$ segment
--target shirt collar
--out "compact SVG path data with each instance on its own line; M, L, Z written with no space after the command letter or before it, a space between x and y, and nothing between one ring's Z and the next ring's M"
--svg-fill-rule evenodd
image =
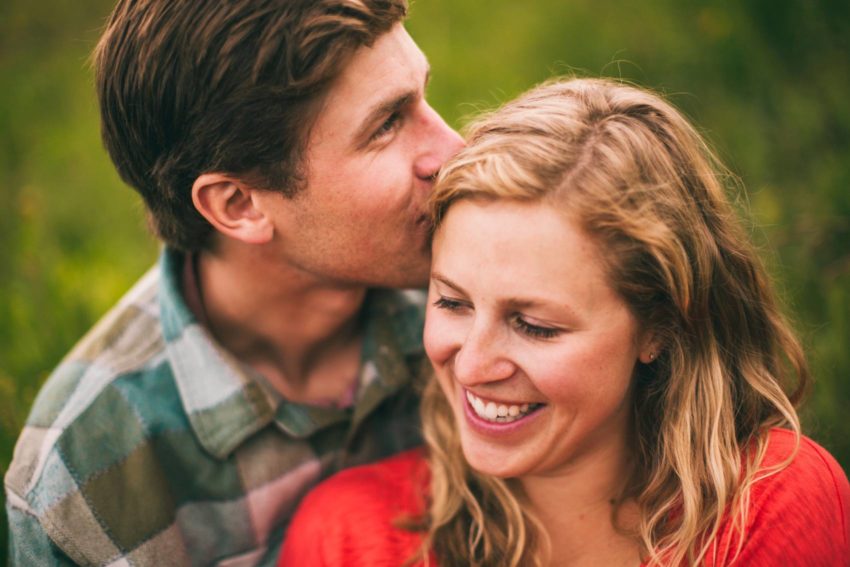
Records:
M219 345L188 307L183 296L183 271L187 259L183 253L166 248L160 258L161 285L159 293L162 325L166 348L182 403L194 432L202 446L214 456L224 459L247 438L272 422L293 437L304 438L323 428L351 419L355 427L382 401L410 383L424 355L422 340L424 295L422 291L370 290L363 307L364 337L355 406L346 409L316 407L287 401L265 384L263 379Z
M333 424L348 420L352 422L352 430L356 429L363 419L387 398L411 383L424 357L424 348L422 342L424 302L425 296L422 291L405 291L382 289L371 289L367 294L362 313L364 335L354 408L324 408L283 401L278 408L275 421L284 431L296 438L308 437L317 431Z
M270 423L274 415L273 403L252 375L252 371L222 347L197 320L184 300L182 289L185 254L166 248L160 258L161 283L160 290L160 305L163 334L166 344L166 355L170 362L182 403L194 432L201 445L210 453L219 458L225 458L248 437Z

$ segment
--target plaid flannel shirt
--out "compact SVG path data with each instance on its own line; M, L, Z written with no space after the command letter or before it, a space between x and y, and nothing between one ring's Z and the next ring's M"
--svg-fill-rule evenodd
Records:
M301 497L319 480L342 468L375 460L419 443L417 400L411 384L425 362L421 341L423 293L370 290L364 308L364 339L361 370L353 407L341 409L317 407L288 402L214 341L188 309L181 295L182 254L166 250L156 266L102 319L57 368L39 394L17 444L13 461L5 479L10 531L10 562L15 565L82 565L123 566L220 565L229 567L273 564L290 517Z

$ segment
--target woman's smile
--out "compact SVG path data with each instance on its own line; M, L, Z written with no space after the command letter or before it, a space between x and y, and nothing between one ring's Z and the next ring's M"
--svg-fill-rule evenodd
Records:
M461 201L452 207L434 238L432 274L424 342L441 386L452 406L464 453L471 466L483 473L504 477L565 470L578 458L611 446L624 447L628 425L630 384L643 339L635 317L607 281L606 267L593 241L565 215L546 204L537 203Z
M478 417L492 423L510 423L523 418L544 405L539 403L515 402L502 402L477 396L468 390L465 390L466 397L470 407Z

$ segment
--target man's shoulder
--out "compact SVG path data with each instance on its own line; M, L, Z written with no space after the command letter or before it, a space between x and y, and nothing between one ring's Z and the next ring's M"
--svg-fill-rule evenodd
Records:
M155 268L144 276L77 344L53 372L39 392L16 446L14 457L6 478L6 486L10 491L33 504L56 497L71 484L75 484L103 459L113 458L118 452L126 452L143 433L140 429L141 416L150 413L151 388L163 389L173 382L164 355L165 348L159 323L159 311L156 303L158 276ZM67 486L63 488L56 478L68 474ZM166 411L170 404L160 406Z
M106 313L74 347L51 374L37 396L27 423L38 427L58 427L63 428L73 421L73 417L81 412L99 396L104 387L122 375L135 373L148 367L163 355L164 345L159 319L157 300L158 272L154 267L140 279L110 311Z
M366 315L367 326L373 326L377 335L392 336L392 343L405 354L422 354L422 336L427 295L424 290L373 289L369 294L365 311Z
M156 439L183 434L191 428L181 402L161 330L158 297L159 276L156 268L147 273L80 341L54 371L40 391L16 445L13 459L5 478L7 505L22 517L35 518L48 537L76 561L91 561L105 564L108 557L117 557L128 541L134 544L149 532L147 524L159 526L168 523L163 514L142 516L132 523L115 521L128 513L120 506L135 506L147 499L151 510L165 509L169 494L160 469ZM114 532L118 525L124 532Z
M394 320L404 326L420 323L424 317L424 312L427 299L427 291L419 289L372 289L370 296L370 300L373 305L371 311L371 316L382 315L389 315Z
M427 298L427 289L400 289L392 290L391 293L400 304L420 310L420 311L424 309Z

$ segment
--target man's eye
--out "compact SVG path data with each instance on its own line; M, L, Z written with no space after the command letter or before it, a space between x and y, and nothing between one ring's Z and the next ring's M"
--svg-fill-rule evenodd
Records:
M375 132L372 136L372 140L378 139L391 132L400 124L401 118L400 112L393 112L382 124Z
M517 329L524 334L532 338L547 339L553 338L557 336L561 333L560 329L549 327L545 327L529 323L520 316L516 316L514 319L514 323Z

